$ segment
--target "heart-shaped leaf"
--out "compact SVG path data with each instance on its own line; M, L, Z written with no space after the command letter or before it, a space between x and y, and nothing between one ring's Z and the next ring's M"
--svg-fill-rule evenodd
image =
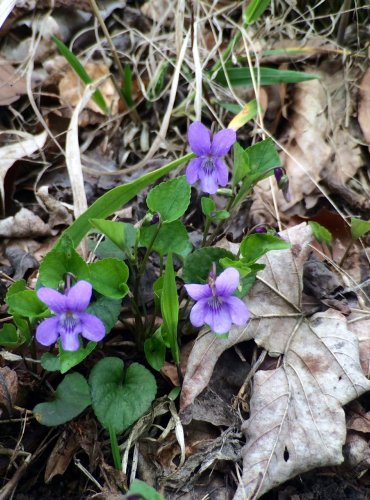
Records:
M154 376L144 367L137 363L132 364L126 370L122 360L115 357L108 357L99 361L92 370L89 378L89 382L91 389L92 403L94 411L102 426L108 430L111 428L116 434L120 434L143 415L149 408L156 395L156 384Z
M37 404L33 411L37 421L46 426L55 426L60 425L73 419L85 410L91 403L90 393L88 384L85 378L80 373L74 373L66 376L56 389L54 401Z

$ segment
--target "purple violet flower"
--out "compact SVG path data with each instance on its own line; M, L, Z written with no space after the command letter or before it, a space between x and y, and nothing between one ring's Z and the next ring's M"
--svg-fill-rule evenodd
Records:
M232 295L238 286L240 277L238 272L235 268L229 267L216 278L215 272L209 272L208 284L194 284L184 285L191 298L197 302L192 308L190 315L190 320L193 326L199 327L207 323L215 334L223 334L229 332L232 323L240 326L245 324L249 318L249 312L246 306L242 300Z
M197 158L192 159L189 164L186 171L187 180L191 185L200 180L202 190L206 193L212 194L216 193L219 185L225 187L228 181L228 169L221 157L227 154L236 140L236 131L229 129L224 129L218 132L212 137L211 132L200 122L198 121L191 124L188 131L188 141L191 149L197 156Z
M99 341L105 336L105 327L101 320L94 315L90 314L84 312L90 303L92 292L92 285L86 281L80 280L63 294L51 288L44 287L39 289L37 293L38 298L48 306L50 310L57 315L44 320L39 324L36 330L36 338L39 343L45 346L49 346L55 343L60 336L61 343L64 350L69 351L75 351L80 347L79 338L80 333L86 340Z

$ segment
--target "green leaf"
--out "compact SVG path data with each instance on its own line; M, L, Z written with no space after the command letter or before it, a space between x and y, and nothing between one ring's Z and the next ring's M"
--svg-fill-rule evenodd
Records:
M212 212L214 212L216 209L216 205L213 199L212 198L203 196L201 199L201 205L203 214L210 217Z
M128 489L127 495L133 495L135 498L135 495L140 495L143 500L164 500L164 497L160 494L153 488L148 485L143 481L136 479L131 483L129 491Z
M245 153L245 149L237 142L233 146L234 159L233 168L234 172L232 181L234 186L238 184L244 177L250 173L249 155Z
M44 258L40 266L39 273L39 279L43 286L57 289L63 280L66 273L71 273L75 276L77 280L85 280L90 281L89 267L84 260L76 251L73 247L72 241L69 237L65 237L60 240L59 241L58 245L51 250Z
M75 351L67 351L63 350L60 342L58 342L59 347L59 351L60 371L63 375L65 373L75 366L82 362L86 358L90 355L97 345L97 342L89 341L85 347L81 347Z
M25 290L20 292L12 294L6 298L6 303L8 304L10 313L26 317L33 318L39 318L48 316L49 312L47 306L41 301L38 298L35 291Z
M224 220L229 218L230 217L230 213L228 211L224 210L219 210L214 213L211 218L215 220Z
M223 257L229 257L232 261L236 257L230 252L225 249L214 247L204 247L196 250L185 258L182 279L187 283L207 283L208 275L211 270L213 263L216 263L216 273L218 274L223 271L223 269L219 262Z
M283 250L291 248L291 244L277 236L275 236L268 234L259 234L257 233L246 236L242 241L240 247L240 251L243 258L244 262L249 263L253 263L256 261L268 252L272 250Z
M361 219L355 218L351 218L351 231L352 237L353 239L357 239L361 237L370 231L370 221L366 221Z
M241 202L245 196L256 183L272 174L273 176L273 169L281 165L281 161L271 138L259 142L245 149L243 154L239 148L237 148L238 162L238 177L244 179L234 202L234 206Z
M225 257L221 259L220 258L220 263L223 268L233 267L237 269L239 273L241 278L245 277L246 276L252 272L252 270L250 264L244 262L239 260L231 259L229 257Z
M323 226L318 223L313 221L309 221L308 223L312 231L313 235L319 243L325 242L325 243L330 246L332 242L332 235L330 231Z
M123 251L126 256L130 256L132 248L134 247L136 236L137 231L132 224L107 220L103 219L91 219L90 222L93 227L97 229L113 242L117 247Z
M88 74L83 66L78 59L68 48L63 42L54 36L51 36L52 39L56 45L59 51L65 58L76 73L83 83L88 84L93 83L92 78ZM101 109L105 114L109 114L109 110L104 98L101 92L97 89L92 95L92 99Z
M163 275L161 276L159 276L153 284L153 296L156 307L159 307L160 305L160 300L162 292L163 286Z
M273 68L259 67L261 68L253 68L254 78L261 85L274 85L280 83L297 83L320 78L318 74L289 70L281 70ZM232 87L244 86L249 87L253 86L251 72L249 67L238 67L234 68L230 67L225 69ZM224 86L228 85L226 77L223 69L220 69L215 79L220 84Z
M12 284L8 289L7 291L6 298L10 297L10 296L19 292L22 291L26 290L26 280L25 282L24 278L13 283Z
M93 409L99 421L105 429L109 429L110 425L116 434L120 434L141 417L149 408L156 395L156 384L154 376L144 367L137 363L132 364L125 370L123 360L115 357L108 357L99 361L92 370L89 379L91 391Z
M31 330L30 323L28 320L19 315L15 314L13 314L13 320L18 330L19 338L20 343L25 343L30 341L33 333Z
M120 260L125 260L128 256L116 246L110 239L107 238L97 244L97 241L92 239L88 239L88 247L89 251L93 252L95 256L102 260L106 258L114 258Z
M127 265L123 262L112 258L108 258L103 260L92 263L89 265L90 273L90 281L94 289L105 296L116 299L124 297L128 292L128 287L126 283L128 278L129 273Z
M52 354L48 352L47 352L42 355L40 360L41 364L42 367L47 371L51 372L60 371L60 361L59 357Z
M191 188L185 176L180 176L160 184L151 190L148 195L146 201L148 208L154 213L159 213L163 222L171 222L177 220L184 214L188 207L190 202Z
M129 64L125 64L124 69L124 83L121 91L126 103L129 107L132 107L134 103L132 96L132 72L131 68Z
M180 362L180 354L177 335L179 309L179 305L176 282L172 259L172 254L170 253L167 258L165 271L163 277L163 287L161 297L161 310L165 328L168 333L173 359L177 366Z
M90 393L88 384L85 378L77 372L66 376L56 389L53 401L39 404L34 407L33 412L37 421L46 426L55 426L63 424L73 419L85 410L91 403Z
M245 20L248 25L253 23L259 19L265 11L269 5L270 4L270 0L251 0L244 14L245 18Z
M74 246L77 246L91 228L89 220L96 218L105 218L111 215L132 199L141 191L149 185L167 174L184 163L188 162L195 156L192 152L178 159L177 159L162 167L146 174L131 182L114 188L99 198L63 233L62 237L66 236L72 239Z
M0 330L0 346L2 346L10 349L18 347L24 343L23 339L19 335L14 325L10 323L6 323Z
M158 235L155 240L152 249L161 255L167 255L169 252L181 255L188 249L189 243L189 237L185 227L181 221L174 221L167 224L163 224L159 231ZM140 245L147 248L157 230L157 225L151 225L140 228Z
M152 368L158 371L161 369L165 361L166 349L166 345L162 337L161 331L160 327L151 337L145 340L144 345L144 351L146 359Z
M96 316L101 319L104 324L106 330L106 334L109 333L116 323L121 311L122 307L121 300L117 300L102 296L100 297L94 302L90 304L86 311L87 312Z

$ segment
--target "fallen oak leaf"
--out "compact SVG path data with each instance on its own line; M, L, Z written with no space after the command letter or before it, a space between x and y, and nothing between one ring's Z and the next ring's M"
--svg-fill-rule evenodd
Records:
M254 338L257 344L267 350L271 356L282 356L282 364L278 369L256 372L250 406L250 418L242 426L247 439L243 452L244 464L242 478L234 499L258 498L267 491L300 473L322 466L339 464L343 461L342 450L346 435L344 412L342 406L370 389L370 383L364 376L360 368L357 338L347 328L346 318L337 311L330 310L317 314L310 319L305 318L301 306L303 265L308 253L308 244L311 237L310 230L304 223L288 230L285 234L292 244L292 249L267 254L261 261L266 265L246 300L250 309L252 318L245 328L232 328L226 341L206 333L196 344L189 358L188 371L185 376L182 403L183 407L191 404L194 399L207 385L215 363L220 353L239 342Z

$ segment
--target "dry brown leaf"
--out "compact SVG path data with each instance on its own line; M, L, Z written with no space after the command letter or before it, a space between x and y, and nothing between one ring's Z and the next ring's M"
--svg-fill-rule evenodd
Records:
M63 475L71 461L74 455L80 446L73 433L67 427L59 437L52 450L48 459L44 475L44 479L46 484L50 482L55 475Z
M9 130L0 132L0 134L19 135L20 140L11 144L0 147L0 156L1 160L0 169L0 193L2 205L4 210L5 197L4 188L4 180L8 171L16 161L31 155L36 151L42 148L45 143L47 136L46 131L34 136L24 132Z
M59 93L61 101L66 105L73 108L76 107L82 98L85 89L85 85L71 68L67 68L62 79L59 81ZM106 79L101 85L99 89L103 96L108 107L113 115L118 113L118 107L119 97L110 79ZM92 79L94 81L109 75L110 72L108 67L103 62L90 62L83 65L86 71ZM92 100L90 99L86 106L86 108L100 114L104 114L100 107Z
M18 378L16 372L8 367L2 367L0 370L0 406L4 406L7 410L10 415L17 395L18 389Z
M4 59L0 57L0 105L3 106L8 105L18 100L20 96L26 94L27 92L26 80L18 74L14 67L10 64Z
M370 67L365 73L361 81L360 86L359 92L358 115L358 121L360 126L366 142L370 145Z
M235 495L234 499L257 498L274 487L301 473L318 467L338 464L343 461L342 450L346 435L346 427L343 406L370 389L370 384L361 371L357 339L348 329L346 318L337 311L329 310L307 319L302 312L301 306L303 265L306 260L311 233L309 227L303 224L287 230L285 234L292 244L291 250L269 252L261 261L267 265L261 272L246 301L250 309L252 318L245 328L232 328L226 341L211 334L204 335L196 344L189 359L188 372L185 376L182 405L187 406L207 384L216 361L222 352L236 343L254 338L257 344L267 350L270 356L282 356L280 366L275 369L256 372L250 404L250 418L242 425L247 441L243 451L244 465L241 483Z
M13 216L7 218L0 221L0 237L15 238L34 238L51 235L52 232L48 224L44 223L41 218L36 215L28 209L23 208Z
M348 436L346 444L344 450L346 461L346 465L354 469L354 474L359 476L370 468L370 451L369 440L362 436L355 433L350 432Z
M345 124L345 116L342 103L347 102L346 95L346 88L342 69L333 72L333 68L323 66L319 69L306 67L308 71L320 74L320 80L312 80L295 84L289 120L290 126L284 137L280 138L281 143L289 154L281 153L282 164L286 169L289 176L289 184L291 200L287 203L280 190L277 194L277 200L280 211L304 215L306 210L313 207L321 195L319 189L315 185L326 179L331 180L342 186L356 175L357 170L364 165L361 148ZM274 213L271 198L270 182L266 178L259 185L253 196L251 211L254 223L261 223L266 215L266 206L271 207L271 213Z

